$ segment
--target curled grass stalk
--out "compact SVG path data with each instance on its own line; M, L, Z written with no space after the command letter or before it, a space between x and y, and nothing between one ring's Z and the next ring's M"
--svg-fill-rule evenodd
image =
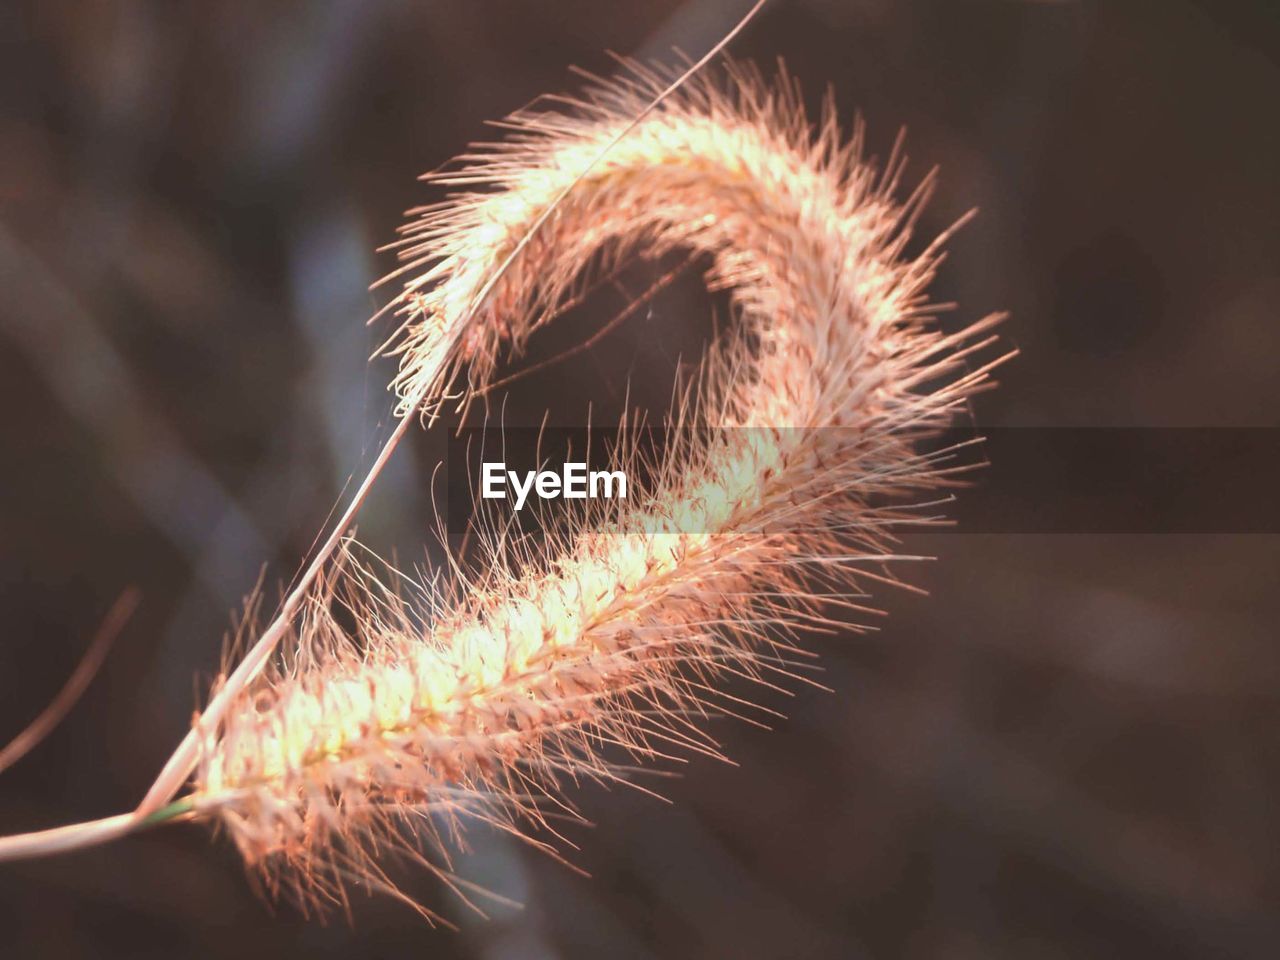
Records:
M816 123L805 115L795 83L730 64L719 81L627 63L622 80L595 82L583 95L539 103L506 119L507 140L479 148L428 179L458 192L413 213L398 242L403 289L391 306L399 324L384 351L398 358L399 424L346 514L251 652L223 682L137 812L79 827L88 843L175 818L216 822L273 892L341 910L352 882L401 896L385 870L387 856L414 859L468 900L473 893L451 868L469 822L482 822L554 854L558 817L576 815L569 786L583 780L634 785L633 769L694 755L725 756L705 724L713 714L756 715L731 680L774 691L807 681L809 633L849 629L873 587L899 582L897 529L929 518L917 508L955 481L946 453L921 453L922 445L956 420L998 360L972 368L970 358L990 345L994 316L948 336L934 328L927 292L946 237L907 257L909 234L933 180L897 200L905 162L896 152L879 172L862 159L861 131L846 136L829 101ZM637 495L553 525L535 540L495 523L480 529L480 568L421 580L391 568L343 536L351 518L410 421L435 418L446 401L464 407L493 388L499 360L518 351L603 271L679 250L708 262L707 285L729 291L738 323L713 348L675 406L667 456L652 460L624 442L621 458L652 477ZM27 853L74 847L75 827L28 838ZM0 858L23 851L21 838L0 839ZM187 796L173 798L194 771Z

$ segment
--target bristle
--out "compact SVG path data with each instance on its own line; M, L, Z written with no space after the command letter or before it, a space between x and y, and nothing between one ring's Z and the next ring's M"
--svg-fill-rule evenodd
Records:
M432 408L465 377L462 403L486 389L502 352L515 350L598 270L679 248L709 258L708 284L730 289L742 329L709 353L700 384L674 416L674 441L649 486L620 506L597 509L530 542L487 529L485 575L447 590L391 588L407 580L352 549L319 586L296 629L297 656L247 690L202 747L196 809L221 820L248 860L268 871L271 889L288 890L278 868L294 868L316 901L341 903L347 879L389 889L374 853L387 845L431 853L422 860L447 879L449 849L464 820L478 819L531 838L547 827L546 809L572 810L562 788L567 780L619 778L623 760L656 761L679 753L721 754L699 721L710 713L741 713L750 707L719 688L729 675L784 688L798 679L796 638L807 630L841 627L869 585L892 578L894 525L914 518L908 507L945 480L936 458L917 454L917 443L948 425L983 376L964 376L958 357L966 337L941 338L921 316L937 253L900 259L918 197L901 206L888 194L902 175L898 160L880 178L841 137L830 107L815 133L788 78L768 86L745 68L730 67L724 81L692 81L607 147L666 83L666 74L633 66L632 74L555 108L547 104L509 117L507 142L477 148L457 167L428 179L468 190L420 211L402 233L401 327L386 349L400 358L401 415Z

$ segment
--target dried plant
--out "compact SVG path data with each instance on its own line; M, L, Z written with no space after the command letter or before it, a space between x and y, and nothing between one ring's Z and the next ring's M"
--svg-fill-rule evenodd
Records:
M623 80L596 82L582 97L539 105L509 117L510 136L428 179L465 190L415 213L398 243L405 286L393 306L403 322L385 350L399 357L400 427L452 399L465 406L491 386L497 365L600 275L629 260L683 250L708 260L707 284L730 291L737 321L677 403L666 458L649 464L653 480L628 501L567 520L534 542L488 525L481 571L421 582L391 569L347 542L322 555L249 658L220 687L190 738L138 812L88 825L0 841L0 858L81 845L167 818L218 821L274 891L295 891L309 902L343 904L350 879L396 892L379 863L388 848L415 857L452 884L448 856L466 819L480 819L548 849L551 814L574 813L563 784L580 779L633 782L625 765L687 752L721 755L701 721L713 713L747 713L753 708L725 687L730 676L771 687L800 677L801 635L856 620L870 585L891 580L898 524L923 521L919 503L950 479L946 462L919 451L986 380L991 365L967 370L966 357L989 344L993 317L949 337L931 328L925 289L939 260L938 242L913 258L903 253L929 181L901 203L894 199L904 164L892 157L879 175L862 161L860 135L845 141L829 103L816 124L807 119L792 81L765 82L747 68L730 66L721 82L675 77L631 63ZM195 764L190 793L165 805ZM283 637L286 657L268 656Z

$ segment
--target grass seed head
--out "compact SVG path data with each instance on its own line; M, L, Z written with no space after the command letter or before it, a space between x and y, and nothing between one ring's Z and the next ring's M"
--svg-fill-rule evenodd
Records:
M482 820L544 848L554 834L548 814L572 812L568 781L621 779L622 764L694 753L721 755L702 723L711 713L750 713L751 707L723 687L730 676L772 687L800 680L798 636L810 627L844 627L868 587L892 577L893 529L945 474L917 445L949 423L986 372L965 373L962 348L989 322L947 337L930 327L925 292L938 252L904 257L908 230L927 188L898 203L899 158L877 173L861 160L861 135L844 136L829 105L815 123L806 117L790 79L766 83L746 67L730 66L719 81L693 80L625 132L669 77L632 63L629 75L570 101L536 105L507 119L508 140L480 147L429 180L462 191L414 213L398 242L405 287L396 302L400 325L385 350L399 357L400 415L484 391L502 354L516 351L599 271L680 248L708 259L708 285L730 289L739 329L709 352L698 386L673 416L675 439L646 489L527 541L489 527L483 574L447 587L414 583L351 546L317 587L294 631L296 654L252 685L203 744L196 788L197 809L219 822L274 889L341 906L350 879L393 891L377 857L386 848L419 860L451 884L450 855L467 820Z

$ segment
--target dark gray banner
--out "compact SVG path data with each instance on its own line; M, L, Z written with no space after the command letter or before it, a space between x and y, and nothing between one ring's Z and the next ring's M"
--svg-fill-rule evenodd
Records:
M967 467L961 486L917 497L921 501L954 495L955 501L927 511L954 519L954 526L938 528L962 533L1257 534L1280 534L1280 428L955 428L917 444L917 451L946 453L946 467ZM617 496L619 431L597 428L478 428L461 431L451 442L446 460L447 524L450 533L463 532L481 509L492 519L507 518L518 526L531 530L566 511L587 509L593 497ZM644 462L662 462L675 438L668 430L651 428L628 434L627 443L643 452ZM643 469L632 469L627 476L627 496L634 502L651 489L652 477ZM555 475L537 479L538 471Z

